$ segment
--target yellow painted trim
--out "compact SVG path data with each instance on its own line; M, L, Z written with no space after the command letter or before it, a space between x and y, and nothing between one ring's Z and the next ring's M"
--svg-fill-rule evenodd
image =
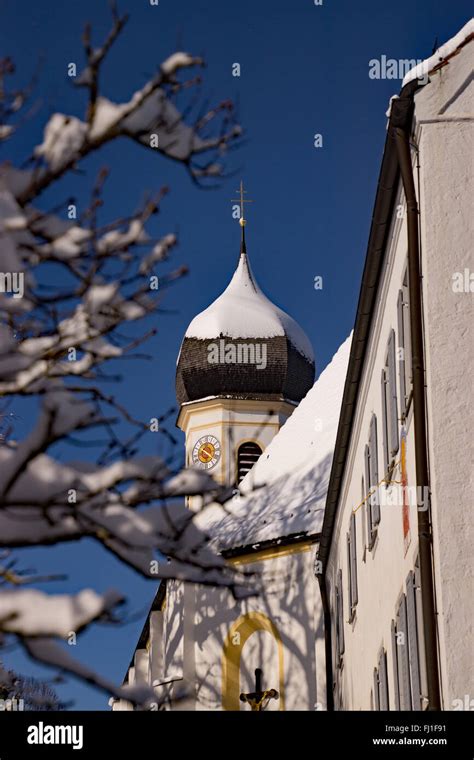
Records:
M256 427L271 426L279 428L279 424L276 422L257 422L253 419L248 421L221 421L213 423L208 423L191 427L189 429L186 434L189 435L190 433L204 429L208 429L214 426L223 428L226 426L254 426Z
M290 417L297 405L291 404L287 401L280 401L270 402L266 400L254 399L211 399L208 401L197 401L190 404L181 406L176 423L177 427L186 432L191 417L213 410L218 409L223 412L232 413L234 412L242 414L253 411L260 411L263 413L268 413L269 403L274 415L285 414L286 418Z
M316 542L314 541L308 541L304 542L287 545L272 547L258 551L230 558L227 561L233 564L248 564L253 562L257 562L275 558L309 551Z
M181 411L195 410L197 408L207 409L214 408L224 408L230 410L248 407L255 408L259 407L267 409L270 404L274 409L285 407L293 409L298 405L282 399L278 400L258 399L249 398L247 399L227 398L212 398L207 400L197 400L183 404L180 408Z
M250 612L241 616L233 623L228 632L224 643L222 665L222 705L224 710L239 711L241 707L240 696L240 664L243 647L251 635L257 631L261 630L269 632L274 638L277 644L279 669L279 710L285 710L283 645L278 629L268 616L260 612Z

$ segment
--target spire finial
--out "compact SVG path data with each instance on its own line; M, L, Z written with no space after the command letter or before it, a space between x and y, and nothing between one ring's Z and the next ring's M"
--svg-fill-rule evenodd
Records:
M243 181L241 180L239 189L237 191L241 196L237 199L232 199L232 202L238 202L240 206L240 214L239 223L241 227L241 253L246 253L245 233L245 229L246 221L244 214L244 204L247 203L253 202L252 200L243 198L246 191L244 189Z

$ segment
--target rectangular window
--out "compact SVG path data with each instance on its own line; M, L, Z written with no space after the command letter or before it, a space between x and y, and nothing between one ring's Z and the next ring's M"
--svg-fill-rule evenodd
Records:
M406 417L411 390L412 378L411 339L410 314L409 303L408 270L406 270L404 275L402 287L399 292L397 305L398 323L398 339L399 353L398 357L399 367L400 401L400 409L402 420Z
M374 685L373 691L374 699L374 704L375 710L385 711L389 709L388 692L388 685L386 659L386 652L382 647L378 661L378 667L374 669L373 675Z
M379 657L379 665L378 669L379 675L379 696L380 710L385 711L389 709L388 684L386 653L383 648Z
M350 520L350 528L347 534L347 551L348 573L348 597L350 608L350 620L352 620L355 613L355 608L357 604L358 600L357 573L357 558L356 535L356 514L352 512Z
M374 686L373 690L374 698L374 707L376 711L380 711L379 690L379 676L377 668L374 668L373 675Z
M415 599L415 606L417 619L418 641L420 675L421 709L425 709L428 705L427 690L426 658L422 619L421 579L420 574L419 559L417 558L415 565L414 577Z
M405 710L421 710L426 707L427 699L423 696L426 691L426 672L424 660L424 646L422 633L421 602L419 583L419 567L417 563L414 572L410 571L407 578L406 587L406 593L402 597L397 613L396 622L392 622L392 643L396 709Z
M364 453L365 488L366 490L364 495L365 499L367 538L367 546L369 550L372 548L374 537L374 529L372 515L372 508L370 495L370 450L369 445L365 445Z
M382 371L381 384L382 405L384 468L385 474L388 473L391 461L397 452L399 447L398 408L396 374L395 333L393 328L390 333L387 350L385 365Z
M363 553L361 560L365 562L366 556L366 548L368 544L367 519L367 514L368 504L366 500L365 478L362 475L361 482L361 507L360 509L362 517L362 526L361 533Z
M396 621L396 640L397 650L398 672L399 693L400 711L406 711L411 710L411 695L409 665L408 642L407 629L406 598L403 594L398 610Z
M402 420L406 416L407 404L407 394L405 345L406 345L404 318L404 306L403 291L401 288L398 293L397 306L398 340L399 353L398 354L399 379L400 395L400 408Z
M397 636L395 623L392 619L391 626L391 635L392 657L393 674L394 682L395 711L400 711L400 692L399 688L398 667L398 659Z
M387 402L388 388L388 378L386 368L384 367L381 373L381 390L382 412L382 431L383 453L384 472L388 474L390 461L389 450L389 444L388 417L387 412L388 406Z
M336 611L336 667L340 667L341 658L344 652L344 619L343 606L342 583L342 570L338 570L337 581L335 589Z
M378 460L377 425L377 419L374 413L371 418L369 440L369 489L371 493L370 499L371 511L372 533L373 535L375 527L380 521L379 477Z
M406 581L407 613L407 628L408 638L409 660L411 695L412 710L421 710L421 696L420 675L419 656L417 611L415 593L415 574L411 570Z

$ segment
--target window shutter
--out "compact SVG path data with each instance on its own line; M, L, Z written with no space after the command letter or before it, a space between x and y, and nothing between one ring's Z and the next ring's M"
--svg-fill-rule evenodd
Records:
M426 658L423 627L421 623L417 626L418 632L418 648L419 656L420 678L421 707L424 709L427 703L427 688ZM422 608L421 581L419 563L418 558L415 565L415 575L414 579L415 591L415 604L417 621L422 621Z
M410 305L409 298L408 269L406 270L403 282L403 312L404 334L405 362L406 394L408 398L410 391L410 387L412 383L412 368L411 345Z
M370 482L371 490L375 490L371 498L372 510L372 517L374 526L380 522L380 509L378 485L379 479L378 467L377 436L377 422L376 417L374 414L371 419L370 430L370 439L369 443L370 449Z
M391 626L391 634L392 654L393 670L394 686L395 706L395 710L398 711L400 710L400 695L399 690L398 667L398 653L395 622L392 619Z
M364 501L366 496L365 483L364 475L362 476L361 483L361 500L365 502L361 505L362 521L362 526L361 530L363 554L362 558L365 562L365 548L367 545L367 503Z
M349 618L351 615L351 610L353 605L352 598L352 558L351 539L351 535L349 531L346 536L347 550L347 569L348 567L347 576L348 598L350 610L349 611Z
M374 682L374 694L375 710L378 711L380 710L379 687L379 680L378 673L376 668L374 668L373 676Z
M339 636L339 652L341 657L344 652L345 647L344 640L344 623L343 600L343 591L342 574L342 570L338 570L338 595L339 601L338 614Z
M398 360L399 366L400 405L401 416L404 416L406 412L406 404L407 398L405 376L406 369L405 356L405 335L404 326L403 303L403 292L401 289L398 294L397 309L398 335L398 343L399 349L402 349L401 355Z
M404 711L411 710L411 696L409 672L408 638L407 631L406 604L406 598L404 594L400 604L397 620L397 634L403 634L403 639L399 644L397 641L398 663L398 676L400 695L400 710Z
M390 461L389 452L388 436L387 415L387 378L385 369L382 369L381 376L381 389L382 411L382 421L383 443L384 467L384 473L387 474Z
M387 412L390 417L390 458L398 451L399 443L398 418L397 386L396 381L396 366L395 343L395 333L392 328L390 335L388 350L388 408Z
M365 476L365 496L366 500L365 503L367 518L367 546L371 547L372 539L373 525L371 500L368 496L370 490L370 455L369 446L366 444L364 452Z
M353 607L357 604L358 600L357 568L357 557L356 534L356 516L353 512L351 515L350 528L350 559L351 563L350 567L351 589L351 606Z
M382 650L379 659L379 671L380 709L385 711L389 709L388 692L387 670L386 655L385 650Z
M416 613L414 574L411 570L407 579L406 590L407 588L407 624L409 652L409 659L411 682L412 705L414 710L421 710L420 689L420 679L417 626Z

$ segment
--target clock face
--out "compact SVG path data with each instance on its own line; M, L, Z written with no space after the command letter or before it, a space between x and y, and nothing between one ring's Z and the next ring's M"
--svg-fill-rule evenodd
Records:
M218 439L212 435L207 435L200 438L194 445L192 453L192 458L193 464L203 469L212 469L218 462L221 455L221 445Z

